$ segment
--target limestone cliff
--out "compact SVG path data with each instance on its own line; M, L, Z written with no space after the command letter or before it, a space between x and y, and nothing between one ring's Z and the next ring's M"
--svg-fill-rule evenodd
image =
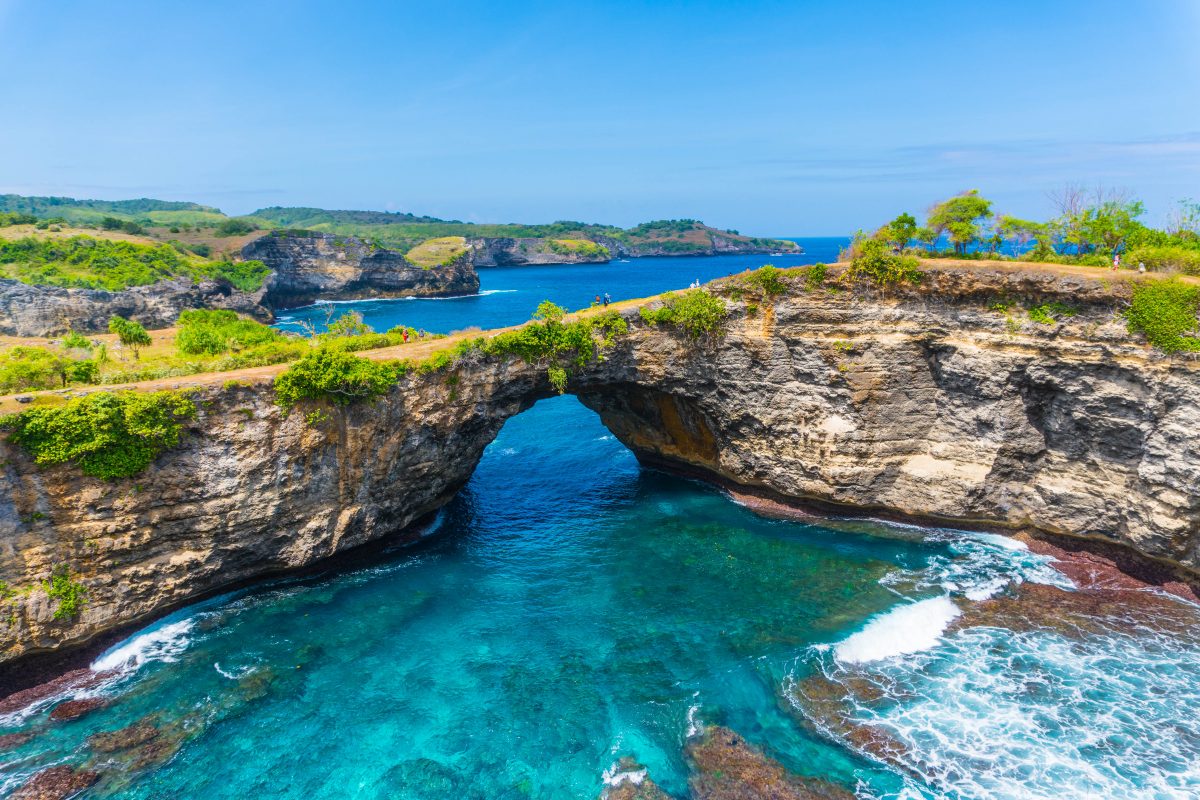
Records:
M1099 279L997 269L930 271L920 286L896 290L801 290L768 301L725 289L731 313L720 336L696 341L671 328L647 326L630 310L631 332L567 384L645 462L694 471L738 489L796 502L819 501L853 510L1030 530L1110 542L1196 574L1200 569L1200 365L1195 358L1163 357L1129 335L1118 313L1124 289ZM273 404L269 383L228 387L216 380L201 390L198 416L182 446L165 453L141 476L111 483L85 477L71 466L36 469L23 449L0 443L0 579L16 590L0 616L0 661L86 642L117 626L148 620L174 606L270 572L307 566L349 548L400 532L448 500L463 485L504 421L552 391L543 368L474 353L444 373L410 374L377 403L327 411L329 419L312 427L299 412L286 416ZM53 603L39 587L55 564L68 564L88 590L88 605L75 620L52 620ZM1068 302L1077 313L1049 326L1030 321L1023 308L1050 300Z
M272 271L265 284L264 304L274 310L310 303L317 299L361 299L377 297L446 296L477 293L479 286L479 278L468 255L464 254L443 265L425 268L412 263L399 252L379 247L355 237L305 231L276 231L252 241L242 249L243 258L262 260Z
M196 283L189 278L178 278L116 292L100 290L29 285L15 280L0 280L0 334L23 336L56 336L71 330L82 332L104 331L112 314L136 320L148 328L160 328L174 324L180 311L195 308L227 308L264 320L270 319L270 314L259 304L264 291L249 293L240 291L226 282L209 280Z
M552 240L540 238L502 238L472 238L467 240L471 253L472 262L478 267L487 267L538 264L603 263L612 259L609 249L590 248L582 252L573 251L566 245L560 245L556 250L551 245Z

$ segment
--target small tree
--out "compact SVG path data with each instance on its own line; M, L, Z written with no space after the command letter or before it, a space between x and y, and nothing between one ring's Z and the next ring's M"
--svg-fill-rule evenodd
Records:
M877 235L892 246L896 251L900 252L907 248L910 242L918 237L919 230L916 219L911 214L903 213L878 230Z
M373 328L364 322L363 317L359 312L350 311L341 315L338 319L327 326L326 336L333 337L350 337L370 334L374 332Z
M939 235L947 234L957 254L963 254L966 250L967 246L980 238L983 223L992 217L991 202L980 196L977 190L970 190L933 206L930 210L927 221L927 226Z
M1018 256L1026 249L1029 243L1035 239L1040 240L1045 235L1046 226L1035 221L1025 220L1009 215L1001 215L997 221L996 230L1001 237L1013 243L1013 255Z
M138 360L140 348L151 344L151 338L143 326L135 321L130 320L114 315L109 320L109 331L117 335L122 345L129 347L133 354L135 360Z

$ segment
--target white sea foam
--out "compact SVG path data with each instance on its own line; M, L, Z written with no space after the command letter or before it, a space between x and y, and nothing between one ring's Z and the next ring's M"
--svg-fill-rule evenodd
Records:
M863 699L849 709L855 722L882 730L900 745L892 755L907 772L918 775L941 796L968 797L980 800L1120 798L1124 800L1192 800L1200 796L1200 726L1194 709L1200 708L1200 639L1139 630L1133 636L1118 629L1070 639L1048 630L1018 631L981 627L957 632L933 649L908 659L849 669L875 676L874 685L889 687L887 701ZM844 668L835 666L830 675L840 677Z
M618 761L601 774L604 785L614 787L627 782L638 786L647 778L648 772L645 768L631 769L623 768Z
M174 662L189 645L189 635L195 624L195 619L185 619L151 629L132 638L105 652L91 664L91 669L98 672L124 668L135 669L150 661Z
M835 656L840 662L853 663L868 662L921 651L935 646L948 626L962 612L948 596L941 596L899 606L870 620L864 628L848 637L835 647Z

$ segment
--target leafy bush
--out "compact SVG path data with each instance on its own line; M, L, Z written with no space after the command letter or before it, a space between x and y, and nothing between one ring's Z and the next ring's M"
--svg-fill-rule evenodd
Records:
M1046 325L1054 324L1058 318L1063 316L1070 317L1077 313L1075 309L1070 306L1058 301L1031 306L1028 310L1028 316L1033 322Z
M549 301L543 301L537 308L532 323L471 344L489 355L515 355L530 364L545 364L550 382L559 393L565 392L566 382L571 370L586 365L614 343L616 337L628 332L628 324L615 310L565 323L565 309Z
M79 333L70 330L62 340L62 347L70 349L78 349L91 350L93 346L90 340Z
M85 474L108 480L135 475L143 470L164 450L176 446L180 439L183 421L195 415L196 407L185 393L169 391L150 393L128 391L117 393L102 392L72 399L62 406L50 408L34 408L0 418L0 426L12 430L8 440L25 448L39 465L74 463Z
M249 319L244 319L231 310L214 310L194 309L181 312L178 319L180 330L175 339L176 348L180 353L190 355L216 355L232 350L237 351L275 342L285 337L278 330Z
M1154 271L1177 271L1192 275L1200 275L1200 249L1196 249L1179 246L1142 247L1131 252L1125 260L1126 266L1136 266L1139 262L1144 263L1147 269Z
M1200 339L1195 338L1198 327L1197 312L1200 307L1200 288L1175 278L1141 281L1134 284L1130 308L1125 313L1129 331L1142 333L1151 344L1167 352L1200 351Z
M815 290L821 288L826 278L828 271L827 265L823 263L816 263L806 268L804 272L805 277L804 280L806 290Z
M892 254L887 243L879 239L869 238L859 235L851 245L851 264L847 274L852 281L864 276L879 285L886 285L907 282L919 282L922 276L918 260L910 256Z
M764 298L776 296L786 293L788 286L778 269L771 264L767 264L747 274L743 279L743 284L749 289L757 292Z
M644 305L640 310L640 315L645 322L652 325L670 324L681 328L690 338L697 339L704 335L715 333L719 328L727 313L724 302L703 289L695 289L680 293L669 292L662 296L662 306L652 310Z
M247 260L245 261L226 261L216 262L199 270L200 274L223 280L243 292L254 292L261 288L265 280L271 273L270 268L260 260ZM201 254L206 256L212 251L207 248L208 252ZM194 246L192 252L198 252Z
M83 584L72 580L69 566L65 564L60 564L53 569L50 580L44 584L44 589L50 599L58 601L58 605L53 614L53 620L75 619L86 604L87 589Z
M406 371L406 366L398 362L375 362L352 354L323 347L305 355L276 378L274 383L276 402L287 411L302 400L325 400L341 407L386 394Z
M216 235L224 237L229 236L236 236L248 234L258 229L258 226L247 220L235 218L222 221L215 229Z

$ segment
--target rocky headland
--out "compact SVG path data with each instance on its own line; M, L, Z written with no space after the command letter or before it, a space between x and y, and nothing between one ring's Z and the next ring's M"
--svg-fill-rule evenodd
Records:
M187 309L208 308L230 309L264 321L270 319L270 313L261 303L264 291L244 292L221 280L194 281L190 278L181 277L119 291L30 285L16 280L0 280L0 334L35 337L60 335L72 330L87 333L105 331L110 317L116 315L135 320L149 328L161 328L174 324L180 312Z
M934 266L917 286L836 285L834 269L822 285L793 279L785 295L758 298L731 280L714 287L730 311L719 334L694 338L672 326L646 324L633 307L622 308L631 328L600 358L575 371L566 385L645 463L698 475L769 502L992 528L1111 547L1186 583L1200 574L1200 440L1200 365L1193 356L1165 356L1129 334L1120 314L1129 286L1096 273L991 267L967 269ZM0 577L11 589L0 619L0 659L17 668L31 658L79 646L241 582L306 566L386 536L419 537L414 524L449 500L466 481L504 421L555 391L544 365L470 350L443 371L411 371L376 403L324 407L320 418L276 406L268 374L243 384L223 376L196 382L196 414L183 441L135 478L107 481L84 476L73 466L38 468L20 446L0 443ZM56 565L64 564L86 589L87 602L76 617L55 619L56 604L41 587ZM1052 300L1071 304L1072 313L1048 324L1032 321L1022 309Z
M274 310L308 304L317 299L333 299L342 300L418 296L448 296L477 293L479 286L479 279L469 254L463 253L443 264L425 267L415 264L399 252L378 246L357 237L307 231L276 231L249 242L242 250L243 258L260 260L272 269L272 274L266 279L262 301L267 308Z

